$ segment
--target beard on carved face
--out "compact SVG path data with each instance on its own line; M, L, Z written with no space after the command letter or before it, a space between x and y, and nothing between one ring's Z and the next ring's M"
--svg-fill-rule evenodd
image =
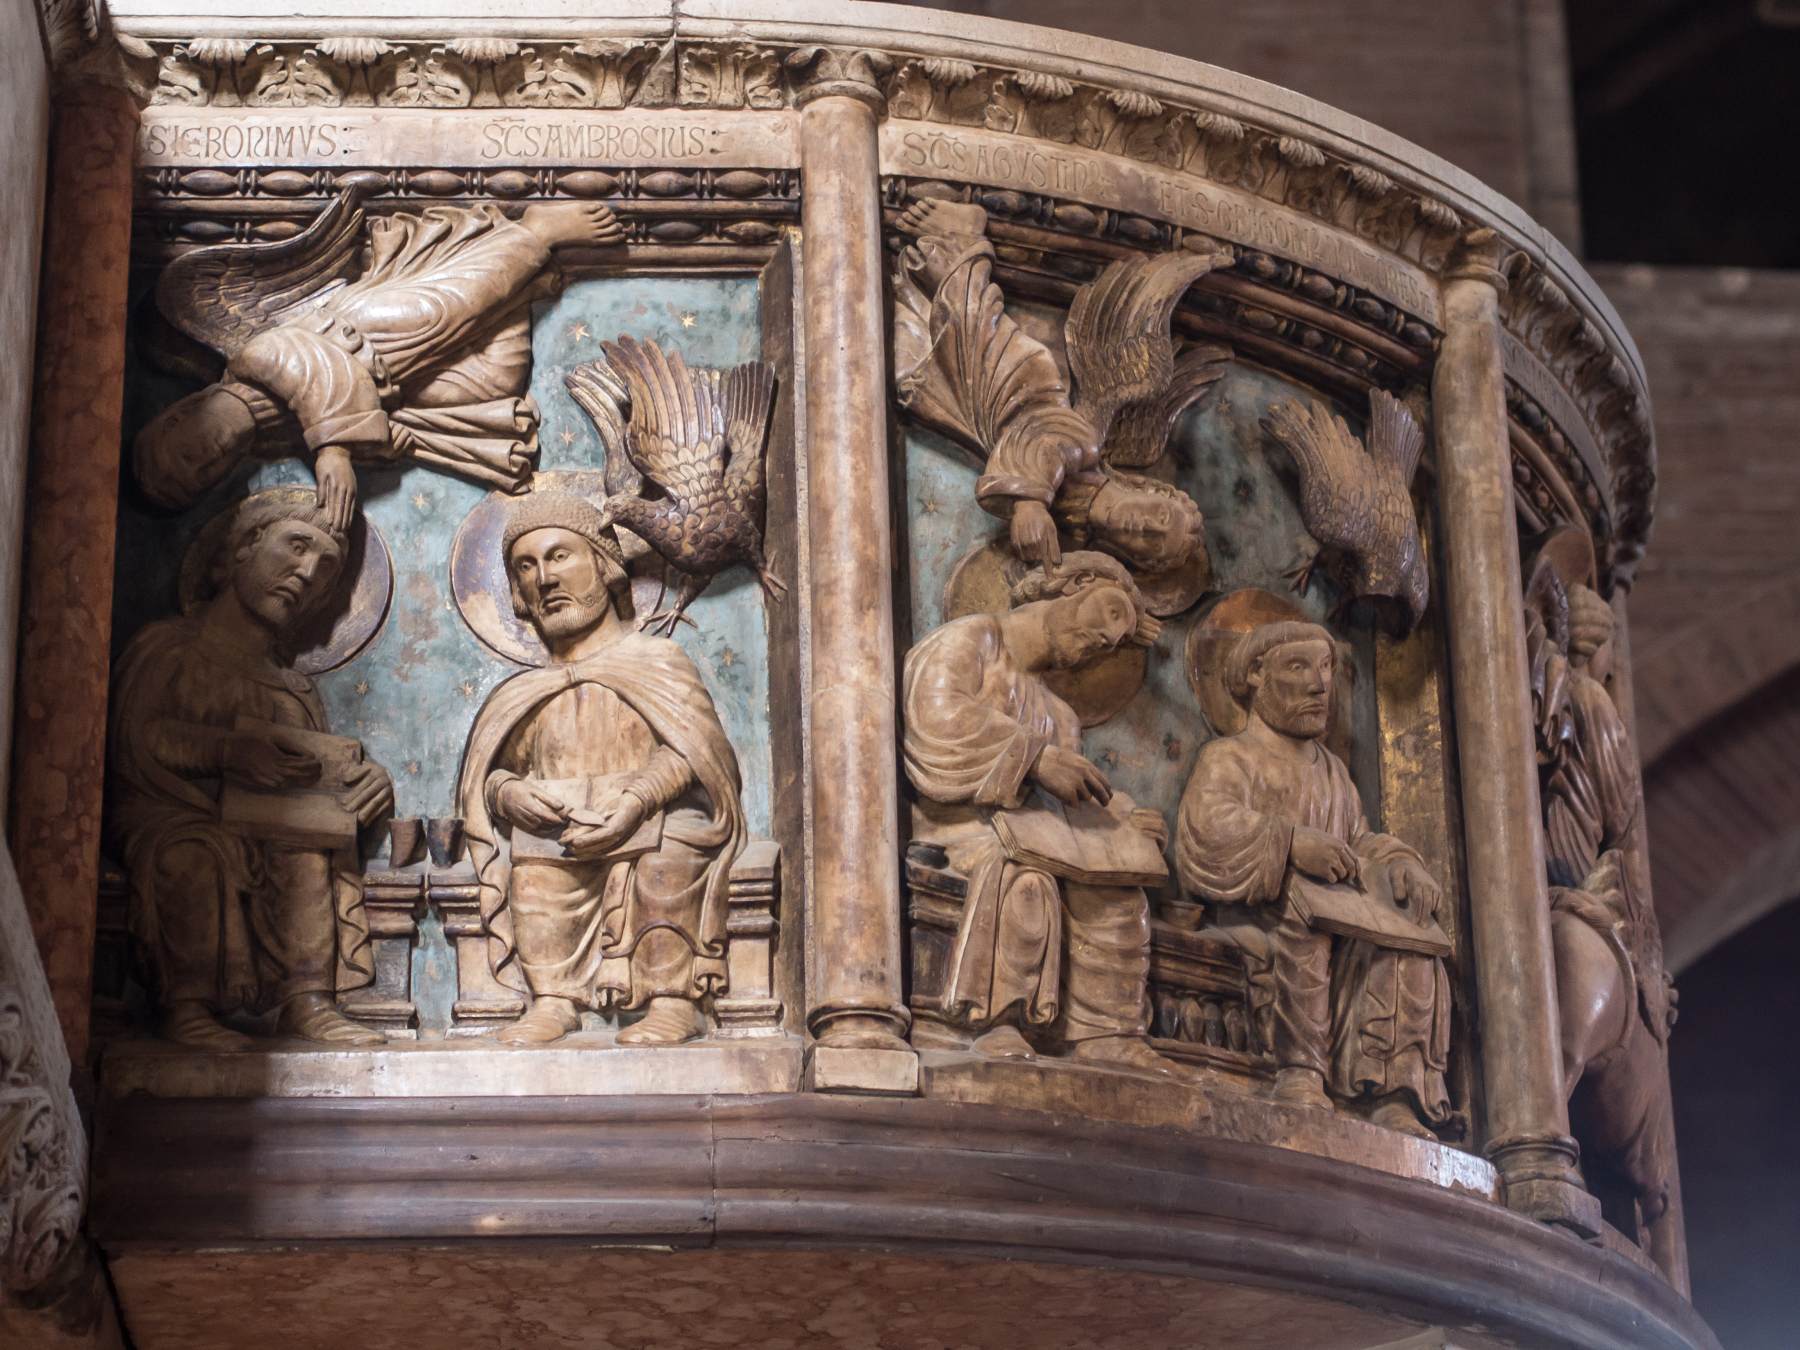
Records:
M525 600L528 619L547 643L581 637L599 625L609 612L609 597L603 582L597 578L591 587L569 588L559 584L539 589Z
M272 523L240 551L231 581L242 609L275 634L287 634L318 609L334 590L342 567L342 548L331 535L301 520L287 519Z
M1319 670L1320 661L1331 659L1329 644L1318 641L1305 641L1279 645L1263 655L1260 676L1253 695L1252 708L1264 723L1282 735L1298 739L1317 739L1325 736L1329 722L1334 678L1329 669ZM1302 669L1293 669L1296 654L1306 658Z

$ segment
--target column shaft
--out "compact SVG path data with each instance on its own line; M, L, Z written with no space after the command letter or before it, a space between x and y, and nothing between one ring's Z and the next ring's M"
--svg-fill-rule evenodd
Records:
M917 1064L902 1036L909 1023L901 989L900 857L887 412L876 115L868 101L834 91L811 100L802 111L804 341L811 640L810 682L812 860L808 913L808 1028L816 1038L814 1086L874 1087L850 1081L826 1082L834 1050L836 1065L857 1079L859 1065L896 1057L885 1069L909 1080L893 1088L908 1091Z
M1561 1084L1559 1030L1541 815L1528 682L1521 576L1505 399L1499 299L1506 282L1499 268L1499 242L1486 230L1472 233L1444 280L1445 333L1433 374L1433 405L1446 550L1447 614L1477 981L1487 1148L1503 1177L1509 1207L1590 1234L1598 1232L1598 1205L1582 1188Z
M10 827L13 855L71 1059L80 1064L87 1042L95 925L121 432L127 287L137 106L124 89L83 81L57 100L54 108L30 450Z

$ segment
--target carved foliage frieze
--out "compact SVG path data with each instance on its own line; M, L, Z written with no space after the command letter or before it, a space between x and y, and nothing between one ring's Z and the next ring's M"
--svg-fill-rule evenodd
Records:
M0 980L0 1290L23 1294L45 1282L77 1240L82 1204L81 1179L64 1120L60 1119L42 1062L34 1050L20 991Z

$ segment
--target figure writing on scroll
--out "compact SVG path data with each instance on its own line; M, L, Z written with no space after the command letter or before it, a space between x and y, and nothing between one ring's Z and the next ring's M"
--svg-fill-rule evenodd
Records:
M159 505L184 509L249 455L307 454L313 461L320 506L333 528L347 529L358 496L354 463L413 460L516 492L536 467L538 411L528 395L531 359L529 305L561 288L554 249L619 245L624 233L610 210L598 203L552 203L528 207L515 222L491 204L366 219L359 191L346 191L294 238L273 243L223 244L199 248L172 261L158 282L157 306L174 326L225 356L222 378L164 410L139 433L134 448L135 473L146 494Z
M1211 906L1217 933L1237 945L1244 959L1257 1038L1276 1063L1276 1097L1295 1104L1330 1108L1333 1099L1371 1101L1374 1122L1423 1136L1450 1117L1445 1078L1452 1004L1443 961L1430 954L1442 892L1416 851L1395 837L1370 830L1357 788L1343 762L1325 746L1335 663L1335 645L1326 629L1309 622L1266 623L1241 636L1227 659L1226 685L1248 714L1244 730L1203 746L1181 802L1174 860L1183 888ZM1357 938L1321 914L1334 901L1365 916Z
M634 630L628 577L600 509L576 495L534 490L515 500L501 544L515 609L539 633L552 663L514 676L496 688L477 715L464 755L458 792L497 978L528 989L533 1001L522 1019L496 1036L504 1044L551 1043L577 1028L581 1011L646 1011L617 1037L622 1044L671 1044L694 1038L706 1030L700 1003L726 986L727 879L746 838L738 762L699 672L676 642Z

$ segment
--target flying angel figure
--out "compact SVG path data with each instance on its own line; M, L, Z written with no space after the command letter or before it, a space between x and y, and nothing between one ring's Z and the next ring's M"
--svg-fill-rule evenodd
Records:
M1064 326L1072 390L1049 350L1006 314L1004 296L992 275L996 259L983 207L927 199L910 205L897 223L911 241L902 251L895 281L895 373L900 400L917 419L958 441L985 461L975 492L983 508L1009 523L1012 547L1024 561L1056 563L1060 557L1059 525L1079 547L1102 548L1141 574L1173 573L1204 549L1204 520L1190 497L1168 484L1134 472L1160 460L1176 422L1224 373L1232 352L1217 344L1199 344L1179 353L1169 325L1176 303L1199 277L1232 261L1225 246L1132 257L1113 262L1076 294Z
M296 236L280 242L208 245L175 259L158 279L156 305L170 324L223 359L212 383L166 408L146 425L133 445L136 477L153 503L178 510L190 506L248 455L304 454L313 461L320 505L339 529L347 527L358 495L355 465L409 460L515 492L529 480L537 458L537 411L530 398L530 302L559 288L555 250L616 246L624 233L609 209L598 203L544 203L529 208L514 222L492 204L368 218L360 189L342 192Z
M624 337L602 344L605 357L568 371L564 383L593 422L605 446L603 519L640 537L680 577L675 605L662 610L668 575L655 612L639 625L671 634L715 574L737 563L751 567L771 601L787 590L768 567L763 548L766 437L776 380L770 364L756 360L725 370L689 367L678 351L665 354L657 344Z
M1344 421L1319 402L1279 401L1262 420L1263 431L1290 453L1300 474L1300 515L1319 547L1287 574L1296 592L1306 591L1317 566L1324 565L1348 602L1364 597L1383 602L1388 619L1404 634L1422 618L1429 599L1429 578L1410 489L1423 449L1423 431L1402 402L1381 390L1371 390L1368 449L1349 430Z

